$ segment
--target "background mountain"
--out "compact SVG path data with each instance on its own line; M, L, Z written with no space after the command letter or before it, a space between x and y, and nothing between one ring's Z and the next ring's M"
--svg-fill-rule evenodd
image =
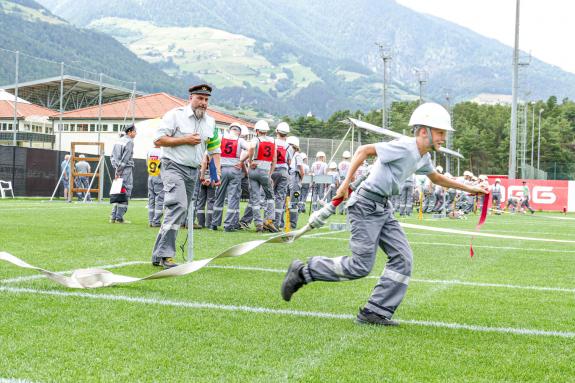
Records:
M390 94L395 99L413 99L418 92L415 69L423 69L429 74L423 95L441 101L448 90L454 101L469 99L480 93L510 93L512 48L459 26L431 16L418 13L399 5L393 0L358 0L351 2L340 0L294 0L287 2L280 0L213 0L209 2L174 0L40 0L54 13L80 27L89 27L112 35L140 57L170 75L180 77L198 76L216 85L215 100L231 108L246 107L278 114L305 114L309 111L323 118L340 109L369 109L380 107L382 88L382 61L374 42L381 42L390 47L392 55ZM534 59L523 77L530 80L521 84L523 93L530 92L530 98L567 97L575 85L575 75Z

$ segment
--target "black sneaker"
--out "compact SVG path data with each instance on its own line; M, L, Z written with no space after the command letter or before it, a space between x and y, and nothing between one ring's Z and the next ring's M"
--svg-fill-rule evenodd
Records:
M282 283L281 289L281 293L282 297L285 301L290 301L292 295L304 285L306 284L305 280L302 274L302 272L304 265L300 260L294 260L289 267L285 277Z
M231 228L224 228L224 231L227 232L234 232L238 231L238 229L233 227L229 227Z
M161 261L156 259L155 258L152 262L152 265L155 266L161 266Z
M248 230L250 229L250 225L249 224L242 221L239 225L240 225L240 230Z
M218 231L218 227L214 225L210 225L212 226L209 226L209 230L216 231Z
M356 319L356 323L363 324L370 324L386 326L399 326L399 323L384 316L378 314L368 309L364 308L360 308Z
M178 266L178 264L174 262L174 259L170 257L166 258L162 258L160 261L160 266L162 266L167 269L170 268L172 268Z

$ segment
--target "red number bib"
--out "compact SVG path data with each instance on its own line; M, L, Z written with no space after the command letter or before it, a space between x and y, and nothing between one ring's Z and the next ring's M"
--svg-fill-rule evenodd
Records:
M275 144L271 142L262 142L260 141L258 146L258 150L256 160L272 162L275 148Z
M229 139L225 138L222 138L221 145L221 157L230 158L237 158L237 156L238 140Z
M286 160L287 154L286 156L287 148L278 145L277 148L277 164L286 164Z

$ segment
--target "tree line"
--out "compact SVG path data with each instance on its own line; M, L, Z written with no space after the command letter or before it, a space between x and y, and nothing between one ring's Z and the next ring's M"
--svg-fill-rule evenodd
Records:
M475 174L508 174L510 125L511 121L511 105L482 105L471 102L460 102L451 107L453 126L456 131L452 137L451 148L459 151L466 158L460 162L461 170L470 170ZM575 102L565 98L560 104L555 96L551 96L546 101L542 100L528 104L526 148L527 164L531 164L531 142L534 137L533 166L537 167L537 150L539 134L539 113L541 109L540 152L541 170L548 171L548 179L575 179ZM334 113L325 121L312 116L303 116L295 118L284 117L283 120L289 123L294 134L304 137L342 139L349 127L346 118L350 117L362 120L378 126L382 125L381 109L367 112L359 111L341 110ZM412 130L408 127L409 117L419 102L398 101L392 103L389 113L389 121L388 128L399 133L410 135ZM371 143L383 140L380 135L363 131L360 136L362 143ZM445 157L437 156L437 163L445 166ZM520 128L518 128L517 148L521 148ZM521 155L517 154L517 161L519 164Z

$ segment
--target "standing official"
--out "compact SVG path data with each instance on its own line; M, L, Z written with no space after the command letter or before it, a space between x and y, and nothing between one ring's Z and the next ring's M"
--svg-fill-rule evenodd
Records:
M212 89L209 85L202 84L189 88L189 104L184 107L179 107L167 112L163 117L155 137L154 143L163 148L163 156L161 160L161 174L165 192L164 201L164 220L157 237L152 253L152 263L167 268L177 266L173 259L176 253L176 236L185 216L192 225L193 214L185 215L193 205L192 199L198 180L198 169L210 141L216 141L219 137L214 119L206 113ZM208 152L215 160L215 165L219 176L220 172L220 150L219 145Z
M68 198L69 187L70 179L70 155L66 154L63 161L61 163L62 182L64 193L64 199L67 200Z
M163 184L160 173L161 163L161 148L156 145L148 151L147 155L148 187L148 209L149 227L160 227L163 210L164 197Z
M86 201L91 201L91 194L89 190L90 182L90 177L85 175L81 175L76 177L77 183L78 188L86 189L86 191L78 193L79 200L83 200L87 193ZM91 168L89 164L85 159L85 155L81 153L78 157L82 159L75 164L75 168L76 172L84 174L91 173Z
M111 159L112 166L115 171L115 178L123 178L123 185L126 190L126 196L129 201L133 187L133 167L134 169L133 153L134 139L137 133L134 124L128 126L124 129L125 135L118 140L114 145L112 152ZM124 216L128 208L128 201L124 204L114 203L110 219L110 223L130 223L124 220Z
M435 171L429 153L433 150L438 151L445 140L447 131L452 131L449 113L441 105L433 103L423 103L413 113L409 123L414 129L415 137L407 137L387 142L365 145L359 147L352 160L349 174L338 189L335 198L347 198L353 174L365 159L370 156L378 156L368 177L350 199L348 205L348 214L351 225L351 236L349 244L353 255L333 258L316 256L309 259L307 265L298 260L294 260L289 268L281 288L281 293L284 300L289 301L294 293L306 284L316 281L341 281L362 278L369 274L375 263L378 244L388 256L386 266L367 303L358 313L356 322L389 326L399 324L391 318L405 296L411 274L413 255L401 226L394 217L389 202L389 196L399 193L399 186L414 173L425 174L437 185L459 188L472 193L486 193L481 188L459 184Z
M293 150L293 157L290 166L290 205L289 209L290 213L290 227L292 230L297 228L298 217L299 215L299 206L300 198L302 198L302 194L301 190L303 177L304 177L305 171L302 155L299 148L300 144L298 138L294 136L290 136L286 140Z

